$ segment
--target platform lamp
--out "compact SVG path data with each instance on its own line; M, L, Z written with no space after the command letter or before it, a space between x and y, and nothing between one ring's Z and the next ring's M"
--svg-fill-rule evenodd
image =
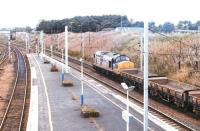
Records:
M149 65L148 60L149 55L148 52L148 28L149 28L148 25L148 19L146 18L144 22L144 45L143 43L144 47L144 54L143 52L144 58L144 78L143 76L144 80L143 82L144 84L144 115L143 120L144 118L143 122L144 120L144 131L148 131L148 80L149 82L148 78L149 70L148 63Z
M61 80L64 81L64 66L62 65ZM64 53L64 49L61 49L62 59L61 57L61 62L64 63L64 55L63 57Z
M65 73L69 73L68 59L68 26L65 26Z
M82 30L81 33L81 60L80 58L81 66L81 107L84 103L84 99L83 90L83 69L84 55L84 35L82 34Z
M132 86L128 87L126 83L121 83L121 87L122 86L125 91L126 89L127 95L126 110L125 109L122 113L122 117L125 116L125 118L124 118L126 122L126 131L129 131L129 125L131 117L130 113L129 112L129 91L132 91L135 87L136 86Z
M44 36L43 31L40 31L40 41L41 49L40 53L41 59L43 59L44 49L44 40L43 42Z

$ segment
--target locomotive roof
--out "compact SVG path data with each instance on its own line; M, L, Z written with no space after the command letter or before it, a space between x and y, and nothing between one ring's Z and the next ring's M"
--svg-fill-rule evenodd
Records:
M119 53L115 53L108 51L98 51L94 54L102 56L106 56L114 58L118 56L120 56L120 54Z

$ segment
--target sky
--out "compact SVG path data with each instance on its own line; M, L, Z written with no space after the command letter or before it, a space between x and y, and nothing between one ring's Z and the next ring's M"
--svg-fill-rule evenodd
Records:
M200 19L200 10L199 6L200 0L1 0L0 5L0 28L4 28L17 27L27 26L36 27L40 20L45 19L45 20L58 19L70 18L75 16L98 15L116 14L123 15L127 15L129 19L133 19L135 21L144 21L142 20L154 21L158 24L161 24L167 21L174 22L176 25L179 20L189 20L195 22Z

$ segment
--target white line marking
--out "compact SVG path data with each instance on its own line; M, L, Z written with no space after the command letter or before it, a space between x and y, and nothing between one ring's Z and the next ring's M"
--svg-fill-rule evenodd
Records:
M37 79L36 71L35 67L31 67L31 78L33 79Z
M89 79L88 81L90 82L94 82L94 80Z
M27 131L38 131L38 86L31 86L31 90L30 103L29 113L27 125Z
M32 55L36 62L38 67L39 67L39 70L42 77L43 84L45 89L45 93L47 100L48 113L49 119L50 130L53 131L53 126L52 122L51 109L49 99L47 88L44 78L42 71L38 62L35 57L35 56Z

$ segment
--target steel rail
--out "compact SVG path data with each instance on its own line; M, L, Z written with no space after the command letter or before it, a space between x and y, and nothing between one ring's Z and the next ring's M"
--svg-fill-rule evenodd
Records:
M11 103L12 105L14 95L17 89L18 80L19 80L20 64L19 55L22 55L23 60L25 67L26 74L25 75L25 85L24 85L25 87L23 101L22 108L19 118L20 116L20 120L18 130L19 131L21 130L23 119L25 106L26 102L26 98L27 84L27 77L28 75L26 62L22 53L15 47L15 50L14 51L17 57L18 62L17 65L17 71L15 81L13 87L13 88L9 102L6 108L6 110L4 114L3 118L0 125L0 130L2 130L3 129L5 125L4 125L8 115L8 113L11 107ZM20 84L19 86L21 86Z

